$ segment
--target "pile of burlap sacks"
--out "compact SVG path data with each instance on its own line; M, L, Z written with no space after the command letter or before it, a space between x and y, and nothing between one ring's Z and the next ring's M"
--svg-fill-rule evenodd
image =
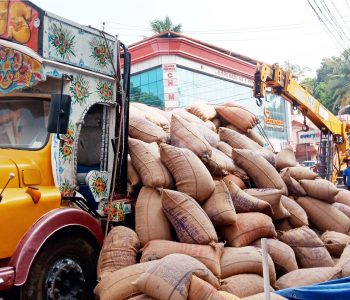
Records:
M98 269L98 284L95 289L96 297L104 299L263 299L263 279L261 238L267 238L271 299L285 299L272 292L275 290L318 283L350 275L350 220L350 192L338 188L307 168L298 165L292 149L286 148L276 154L267 147L263 147L265 141L252 129L258 121L255 115L234 103L216 107L205 104L196 104L169 112L135 103L130 107L129 150L130 158L128 168L129 192L137 198L135 209L135 231L122 226L113 227L106 239L100 254Z

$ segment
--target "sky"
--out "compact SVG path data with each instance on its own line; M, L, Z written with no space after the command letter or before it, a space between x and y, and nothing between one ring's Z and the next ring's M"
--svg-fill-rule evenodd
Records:
M324 57L339 56L343 50L326 30L311 9L306 0L218 0L214 1L184 0L169 1L165 0L100 0L96 1L88 0L33 0L31 1L43 9L79 23L96 27L102 29L103 22L105 22L105 31L118 36L121 41L127 45L136 42L153 35L149 22L155 19L163 19L168 15L174 24L182 23L182 34L261 61L272 64L277 62L283 65L285 61L311 68L310 76L315 76L315 72ZM336 3L337 8L344 20L350 15L350 7L346 0L325 0L332 4Z

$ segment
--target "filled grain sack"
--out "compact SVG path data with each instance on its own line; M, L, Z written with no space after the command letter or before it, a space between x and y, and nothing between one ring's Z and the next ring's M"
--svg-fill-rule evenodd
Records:
M294 167L288 167L288 168L290 171L290 176L296 180L298 181L301 180L306 179L313 180L320 176L316 173L310 170L309 168L301 166L296 166ZM280 170L283 171L284 169Z
M293 149L291 146L288 146L280 151L276 156L276 169L279 171L285 168L290 167L294 167L298 164L297 163Z
M282 179L285 183L287 187L289 195L298 197L302 196L306 196L306 192L299 182L291 176L291 169L289 168L284 168L280 173L280 175Z
M171 224L169 222L163 210L162 202L160 192L152 188L142 187L139 194L137 198L135 209L135 230L139 238L140 242L142 246L148 242L152 240L172 240Z
M294 270L298 269L298 267L294 251L290 246L278 240L272 239L267 239L267 250L270 257L271 257L275 267L276 272L279 274L283 274L288 273ZM251 245L261 248L261 240L257 240Z
M208 142L192 124L186 121L186 120L173 113L171 121L170 135L171 143L174 146L182 148L186 148L190 150L200 157L210 157L212 152L212 148Z
M334 203L334 199L336 195L338 192L338 190L334 184L327 180L323 179L317 179L313 180L300 180L300 183L303 188L308 196L330 203Z
M217 289L210 284L205 281L194 275L192 275L192 277L188 293L188 300L198 300L202 299L209 300L225 300L224 296L221 295Z
M316 267L314 268L308 268L295 270L291 272L284 275L277 280L276 285L279 289L283 289L295 287L306 286L315 284L331 280L341 278L341 269L337 267Z
M218 117L215 117L215 118L211 120L214 125L216 128L217 130L222 124L222 123Z
M140 294L140 295L132 297L133 298L129 298L129 300L154 300L154 299L150 297L145 294Z
M169 220L172 224L180 241L181 242L193 244L208 244L212 242L217 242L218 238L214 227L206 213L195 200L186 194L176 191L168 190L164 189L162 192L162 202L165 213Z
M130 265L116 271L106 274L107 276L103 277L101 281L97 285L94 290L94 294L101 300L125 300L130 298L134 296L142 294L132 283L134 281L142 274L144 273L146 269L152 265L156 264L155 260L150 262L142 263Z
M132 229L122 226L117 226L112 229L108 234L103 244L98 261L97 276L98 279L102 279L111 273L115 271L134 264L136 263L136 259L137 253L140 247L140 243L137 235Z
M273 216L273 211L271 205L267 202L259 199L255 197L248 194L238 187L233 181L229 181L227 184L228 189L231 196L232 201L237 213L256 212L260 212L270 215L268 216Z
M235 275L227 278L222 281L222 285L220 286L220 290L226 291L235 295L242 298L260 293L264 291L263 277L259 275L253 274L238 274L240 275ZM270 290L273 291L272 287Z
M161 160L175 178L177 190L187 194L192 197L201 204L208 199L215 189L215 184L209 172L205 166L200 160L192 151L175 147L165 144L161 144L160 149L160 154Z
M161 160L158 145L155 143L148 144L140 140L129 138L129 152L134 166L140 176L142 180L143 185L150 187L154 187L171 188L174 186L174 182L172 176Z
M197 130L206 140L212 147L216 147L220 139L218 134L206 126L201 124L194 123L190 124L197 129Z
M253 181L258 188L274 188L282 191L283 194L287 194L287 188L284 182L276 170L266 159L259 155L254 155L253 151L249 150L237 149L233 149L233 158L236 164L244 170Z
M264 146L266 142L264 138L258 133L255 131L251 129L248 129L246 133L245 134L246 136L261 146L264 147Z
M230 225L221 227L220 230L224 239L227 243L228 246L235 247L240 247L247 246L257 239L264 237L276 237L277 235L274 226L270 217L264 214L255 212L251 212L247 213L241 213L237 214L237 219L235 225Z
M340 257L343 252L345 247L349 244L350 244L350 236L345 234L334 231L326 231L326 232L322 234L321 239L324 243L327 249L332 256L333 257Z
M174 114L175 114L181 117L191 124L194 123L203 124L201 125L207 126L204 121L199 118L196 116L188 112L185 109L177 108L171 111L172 116Z
M233 205L230 193L224 181L215 181L215 190L206 202L201 206L206 213L214 225L218 226L223 225L228 225L236 223L236 213L234 205Z
M338 189L338 192L334 198L335 201L346 205L350 207L350 191L342 189Z
M159 142L164 142L164 143L168 142L170 137L169 136L163 129L151 122L141 117L135 116L130 116L129 119L129 135L133 138L141 140L148 143L154 142L161 143Z
M231 146L232 148L239 149L244 149L257 150L261 148L262 147L244 135L233 130L228 128L222 127L220 127L218 133L219 131L219 136L221 141L225 142Z
M301 227L284 232L278 232L278 239L283 242L290 246L294 250L295 254L298 264L299 268L327 267L334 267L334 264L331 257L324 244L321 240L313 230L305 226Z
M310 197L300 197L296 199L298 203L306 212L308 216L309 221L318 229L322 231L326 231L327 230L340 232L346 234L348 234L350 230L350 219L344 214L330 204L320 200Z
M231 293L224 291L220 290L218 291L221 296L224 297L225 300L239 300L242 299L236 296Z
M244 190L246 187L245 183L241 178L241 177L231 174L222 177L222 179L228 187L229 182L231 181L235 183L240 189Z
M275 229L278 231L288 231L294 228L294 226L293 228L289 222L289 218L287 219L276 220L274 221Z
M273 212L273 220L277 220L286 218L290 217L290 213L288 211L282 204L280 200L283 193L279 190L270 188L265 188L267 189L245 189L244 192L261 200L265 201L271 205Z
M242 298L240 299L243 300L265 300L265 293L259 293L254 295ZM270 292L270 300L288 300L288 299L280 295L273 292Z
M254 151L254 155L260 155L268 161L274 169L276 166L276 156L270 149L266 148L262 148Z
M188 291L193 274L208 282L217 288L219 285L218 279L199 261L189 256L181 254L171 254L157 261L157 264L150 266L133 284L144 293L156 299L183 300L188 298Z
M224 279L230 277L234 275L243 274L255 274L263 276L262 258L262 254L261 249L251 246L244 247L237 248L231 247L224 247L220 262L221 266L221 278ZM271 285L274 285L276 281L276 275L274 265L272 260L270 256L268 256L269 273L269 277Z
M207 120L206 122L205 120L205 125L211 130L215 133L217 133L217 129L215 125L211 120Z
M198 103L194 103L189 106L186 107L186 110L204 121L210 120L216 117L217 114L215 109L214 106L206 104L207 103L196 102Z
M350 207L342 203L336 202L331 205L343 213L349 218L350 218Z
M212 148L212 152L211 156L202 157L202 160L208 169L211 174L215 176L222 176L227 175L231 173L234 173L236 169L235 165L232 159L217 149L216 148Z
M130 155L128 153L127 170L127 179L131 186L135 187L141 184L141 179L135 168L132 163Z
M344 249L342 254L336 266L340 268L341 268L342 272L341 276L344 277L349 277L350 275L350 245L347 245Z
M221 277L220 260L223 249L223 245L222 243L207 245L202 245L182 243L170 241L162 240L153 240L146 244L142 251L142 256L140 261L143 262L155 260L160 259L170 254L178 253L188 255L198 260L204 264L213 274L219 278Z
M283 206L287 209L290 214L290 216L288 220L289 224L294 228L300 227L305 225L308 226L309 224L307 213L305 211L295 200L285 196L281 196L281 202Z

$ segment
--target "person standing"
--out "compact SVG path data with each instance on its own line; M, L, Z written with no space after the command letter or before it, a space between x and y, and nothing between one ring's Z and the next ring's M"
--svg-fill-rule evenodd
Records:
M350 189L350 160L348 160L347 163L347 168L344 170L343 175L343 182L345 186L346 186L349 191Z

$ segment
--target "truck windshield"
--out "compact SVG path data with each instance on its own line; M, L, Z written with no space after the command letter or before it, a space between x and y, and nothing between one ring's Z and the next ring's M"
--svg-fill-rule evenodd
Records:
M42 148L46 143L48 139L48 133L46 128L49 108L49 102L41 99L11 99L0 100L0 148L36 149Z

